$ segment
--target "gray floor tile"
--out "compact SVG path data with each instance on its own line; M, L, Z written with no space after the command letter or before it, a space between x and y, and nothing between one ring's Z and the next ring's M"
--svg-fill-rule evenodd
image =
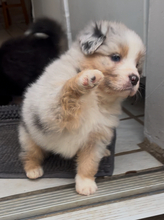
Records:
M120 121L122 119L128 118L129 117L126 113L122 111L122 113L119 117Z
M138 99L138 101L134 102L134 98L130 98L126 99L123 103L123 107L129 111L131 113L136 116L139 115L145 114L144 113L144 99L142 98Z
M115 167L113 176L114 175L123 174L129 171L140 171L142 170L151 168L155 167L164 166L152 156L148 153L144 151L143 152L139 152L115 157Z
M133 119L130 119L126 120L120 121L120 124L118 128L117 127L117 131L116 148L115 153L126 152L126 151L130 151L138 149L141 149L136 145L142 142L144 138L143 130L143 126L135 120Z
M18 194L35 191L38 190L45 189L58 186L65 185L69 184L74 182L74 179L70 179L48 178L44 178L42 179L35 180L23 179L0 179L0 198L13 195Z

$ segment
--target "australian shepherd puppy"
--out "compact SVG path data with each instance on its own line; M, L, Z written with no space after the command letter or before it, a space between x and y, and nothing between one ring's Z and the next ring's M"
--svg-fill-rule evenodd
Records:
M21 157L27 177L31 179L35 179L43 175L42 164L46 150L67 158L71 158L77 155L77 173L75 179L77 193L84 195L89 195L95 192L97 188L94 177L98 170L99 163L106 151L106 147L111 141L113 134L113 130L118 124L118 116L121 112L121 103L126 97L134 95L138 90L145 49L141 39L136 33L120 23L114 23L106 21L92 23L81 32L69 50L57 60L48 65L40 78L27 89L22 109L22 120L19 129L19 140L22 148Z

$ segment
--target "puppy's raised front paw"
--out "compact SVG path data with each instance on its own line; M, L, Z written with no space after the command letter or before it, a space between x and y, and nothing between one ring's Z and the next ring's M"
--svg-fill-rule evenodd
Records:
M79 84L84 87L89 89L93 88L101 82L104 77L104 76L101 71L97 70L85 70L81 76L79 78Z
M32 169L26 172L26 176L31 179L36 179L42 176L43 176L44 171L43 171L42 167L38 166L40 167L38 167L34 169Z
M95 193L98 188L94 180L87 178L83 178L79 175L77 174L75 179L76 185L76 189L77 193L81 194L82 195L90 195L94 193Z

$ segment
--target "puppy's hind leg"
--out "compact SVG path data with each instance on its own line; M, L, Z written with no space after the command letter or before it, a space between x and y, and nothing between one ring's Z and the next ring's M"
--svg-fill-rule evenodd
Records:
M19 130L19 140L21 144L21 149L20 158L23 164L25 172L26 172L26 176L31 179L35 179L41 177L43 174L44 173L42 168L41 165L43 161L45 154L44 156L44 151L38 146L35 143L31 138L30 136L23 125L20 125Z

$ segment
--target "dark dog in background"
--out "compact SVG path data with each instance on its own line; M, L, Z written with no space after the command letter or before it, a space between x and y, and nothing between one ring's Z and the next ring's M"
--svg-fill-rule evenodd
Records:
M48 18L40 18L30 26L23 36L11 39L3 43L0 49L0 105L5 105L12 101L12 96L22 96L23 93L28 85L35 81L41 74L46 66L55 59L59 57L65 45L65 36L64 32L61 27L57 22L52 20Z

